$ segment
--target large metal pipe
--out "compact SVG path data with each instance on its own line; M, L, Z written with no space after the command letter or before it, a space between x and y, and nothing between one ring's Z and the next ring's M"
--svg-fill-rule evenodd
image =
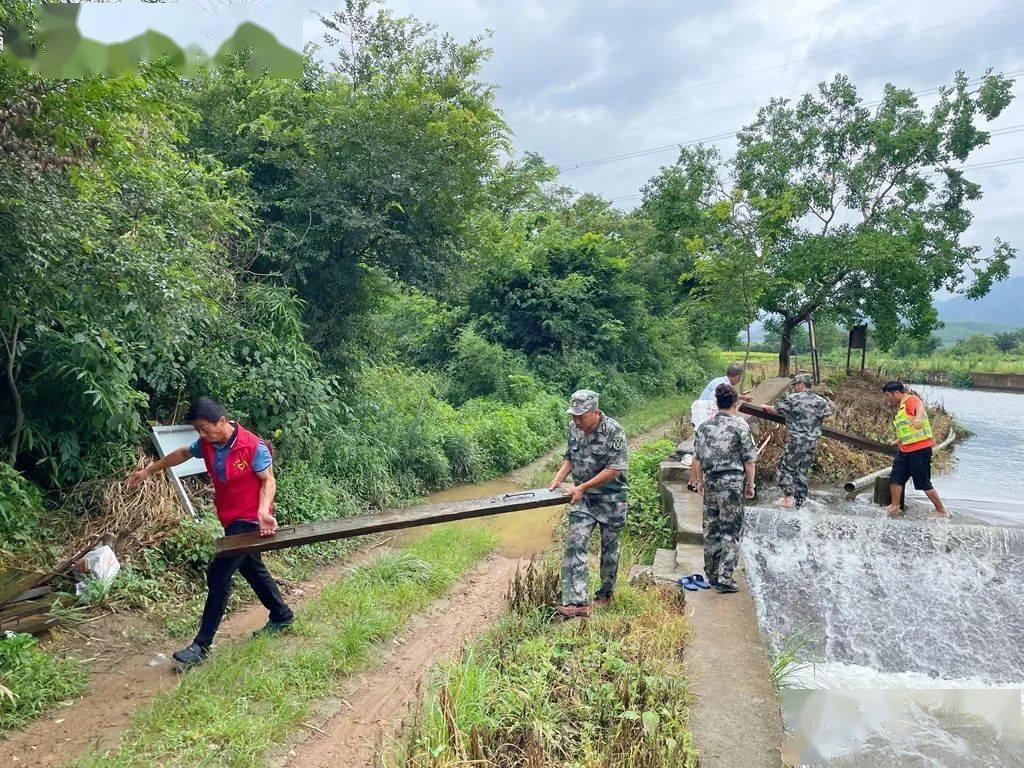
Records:
M886 476L891 472L891 465L859 478L855 479L844 484L844 490L848 493L858 493L872 484L876 478ZM955 440L956 436L955 432L951 429L945 440L934 449L941 450L947 447Z

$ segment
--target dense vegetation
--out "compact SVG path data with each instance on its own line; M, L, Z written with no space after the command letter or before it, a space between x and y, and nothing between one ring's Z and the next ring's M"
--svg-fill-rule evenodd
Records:
M558 187L553 169L537 157L509 158L510 135L478 70L488 52L479 39L460 44L411 19L399 19L363 0L352 0L326 23L325 32L350 38L334 52L309 59L298 81L248 75L244 57L186 79L155 63L131 74L48 82L4 59L0 89L0 336L5 374L0 393L0 435L9 468L0 481L0 531L5 547L44 536L40 506L62 506L72 518L96 511L97 489L123 474L146 439L146 423L175 421L194 397L207 392L276 445L284 523L401 501L452 482L495 475L532 459L564 433L564 397L580 385L598 389L613 412L701 383L701 327L678 285L679 274L658 267L662 255L640 247L637 223L602 200Z

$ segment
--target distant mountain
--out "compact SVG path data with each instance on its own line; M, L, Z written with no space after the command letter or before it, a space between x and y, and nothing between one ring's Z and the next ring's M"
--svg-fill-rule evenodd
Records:
M948 346L963 338L978 334L992 335L1001 332L1013 330L1017 327L1007 324L976 321L944 321L944 326L936 330L935 334L941 339L943 346Z
M955 297L935 304L941 319L948 324L955 321L969 321L998 324L1002 326L1017 327L1024 327L1024 276L1018 276L995 284L989 294L977 300L970 300L963 297Z

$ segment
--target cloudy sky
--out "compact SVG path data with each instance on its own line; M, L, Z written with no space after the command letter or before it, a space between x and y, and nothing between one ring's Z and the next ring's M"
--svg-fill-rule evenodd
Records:
M489 30L493 53L483 75L498 86L498 102L514 132L517 149L535 151L562 169L562 181L580 190L597 192L625 208L636 204L640 188L663 165L674 161L678 144L711 137L727 156L735 146L730 134L753 118L758 107L772 97L796 96L840 72L851 76L866 101L876 99L887 81L922 92L948 82L958 68L977 78L987 68L1024 75L1024 3L940 0L759 0L755 2L688 0L388 0L397 13L416 15L463 40ZM985 198L977 205L970 240L989 247L997 233L1024 250L1024 221L1018 211L1024 201L1024 85L1015 87L1016 102L990 127L1008 129L972 158L970 164L1006 160L1021 162L974 170L973 177L984 185ZM330 10L332 0L280 1L261 4L281 20L276 29L289 29L283 18L299 19L299 6ZM317 28L307 21L303 26L308 38ZM1013 272L1024 274L1024 258L1020 258ZM107 36L120 34L107 26Z

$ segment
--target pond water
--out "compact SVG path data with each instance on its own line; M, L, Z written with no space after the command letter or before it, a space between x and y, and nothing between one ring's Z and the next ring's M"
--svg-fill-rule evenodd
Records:
M972 434L967 440L957 445L953 452L955 464L952 472L936 476L934 480L941 496L975 502L996 502L985 515L985 504L973 504L972 515L979 511L987 522L1024 524L1024 510L1007 509L999 502L1006 502L1010 507L1024 503L1024 394L982 391L923 385L914 385L929 404L943 404Z

